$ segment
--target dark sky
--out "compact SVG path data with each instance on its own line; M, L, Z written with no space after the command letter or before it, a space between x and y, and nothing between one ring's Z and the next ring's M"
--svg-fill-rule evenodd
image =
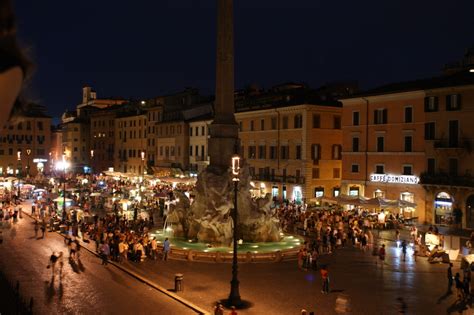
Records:
M329 81L358 80L362 89L389 82L437 75L444 64L460 59L467 48L474 44L474 0L379 0L375 1L333 0L235 0L235 47L236 89L250 83L257 83L264 87L288 81L304 81L314 88ZM74 108L81 100L81 89L84 84L92 85L100 97L114 96L145 98L174 92L189 86L200 88L205 93L213 93L215 76L215 0L88 0L48 1L15 0L20 36L28 48L37 67L34 79L30 85L29 94L33 99L47 106L50 114L57 116L66 108Z

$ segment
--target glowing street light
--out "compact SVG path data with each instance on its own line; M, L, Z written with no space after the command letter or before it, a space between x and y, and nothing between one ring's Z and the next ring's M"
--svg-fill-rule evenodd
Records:
M56 164L56 170L64 172L63 173L63 211L62 216L63 220L65 220L66 214L66 174L67 170L70 166L70 163L66 161L65 156L63 153L62 160L63 161L58 161Z
M237 154L232 157L232 180L234 184L234 207L231 213L233 222L233 254L232 271L231 290L227 302L228 306L233 306L238 307L242 305L242 303L239 291L238 268L238 258L237 254L238 246L238 207L237 209L239 175L240 171L240 158Z

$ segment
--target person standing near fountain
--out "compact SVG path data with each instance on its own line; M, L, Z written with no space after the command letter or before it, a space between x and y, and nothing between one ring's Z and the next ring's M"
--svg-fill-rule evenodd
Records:
M163 244L163 261L167 261L168 255L170 251L170 246L171 246L170 242L168 238L166 238Z

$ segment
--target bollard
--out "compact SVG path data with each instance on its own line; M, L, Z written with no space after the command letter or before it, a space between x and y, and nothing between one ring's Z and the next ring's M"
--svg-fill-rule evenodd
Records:
M175 292L183 291L183 274L175 274Z

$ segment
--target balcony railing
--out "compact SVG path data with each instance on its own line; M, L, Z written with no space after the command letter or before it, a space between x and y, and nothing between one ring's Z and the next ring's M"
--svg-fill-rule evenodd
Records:
M301 176L300 177L292 176L274 176L267 174L256 174L252 176L252 179L262 181L274 182L287 183L300 184L304 184L305 182L305 178Z
M428 173L422 173L420 176L420 184L431 185L440 185L453 186L470 187L474 187L474 177L468 174L460 176L460 175L455 176L444 173L436 173L432 174Z
M195 161L207 161L208 159L208 157L206 156L195 156Z
M466 150L470 153L472 150L472 141L468 139L455 139L450 141L449 139L436 139L433 144L434 149L461 149Z

